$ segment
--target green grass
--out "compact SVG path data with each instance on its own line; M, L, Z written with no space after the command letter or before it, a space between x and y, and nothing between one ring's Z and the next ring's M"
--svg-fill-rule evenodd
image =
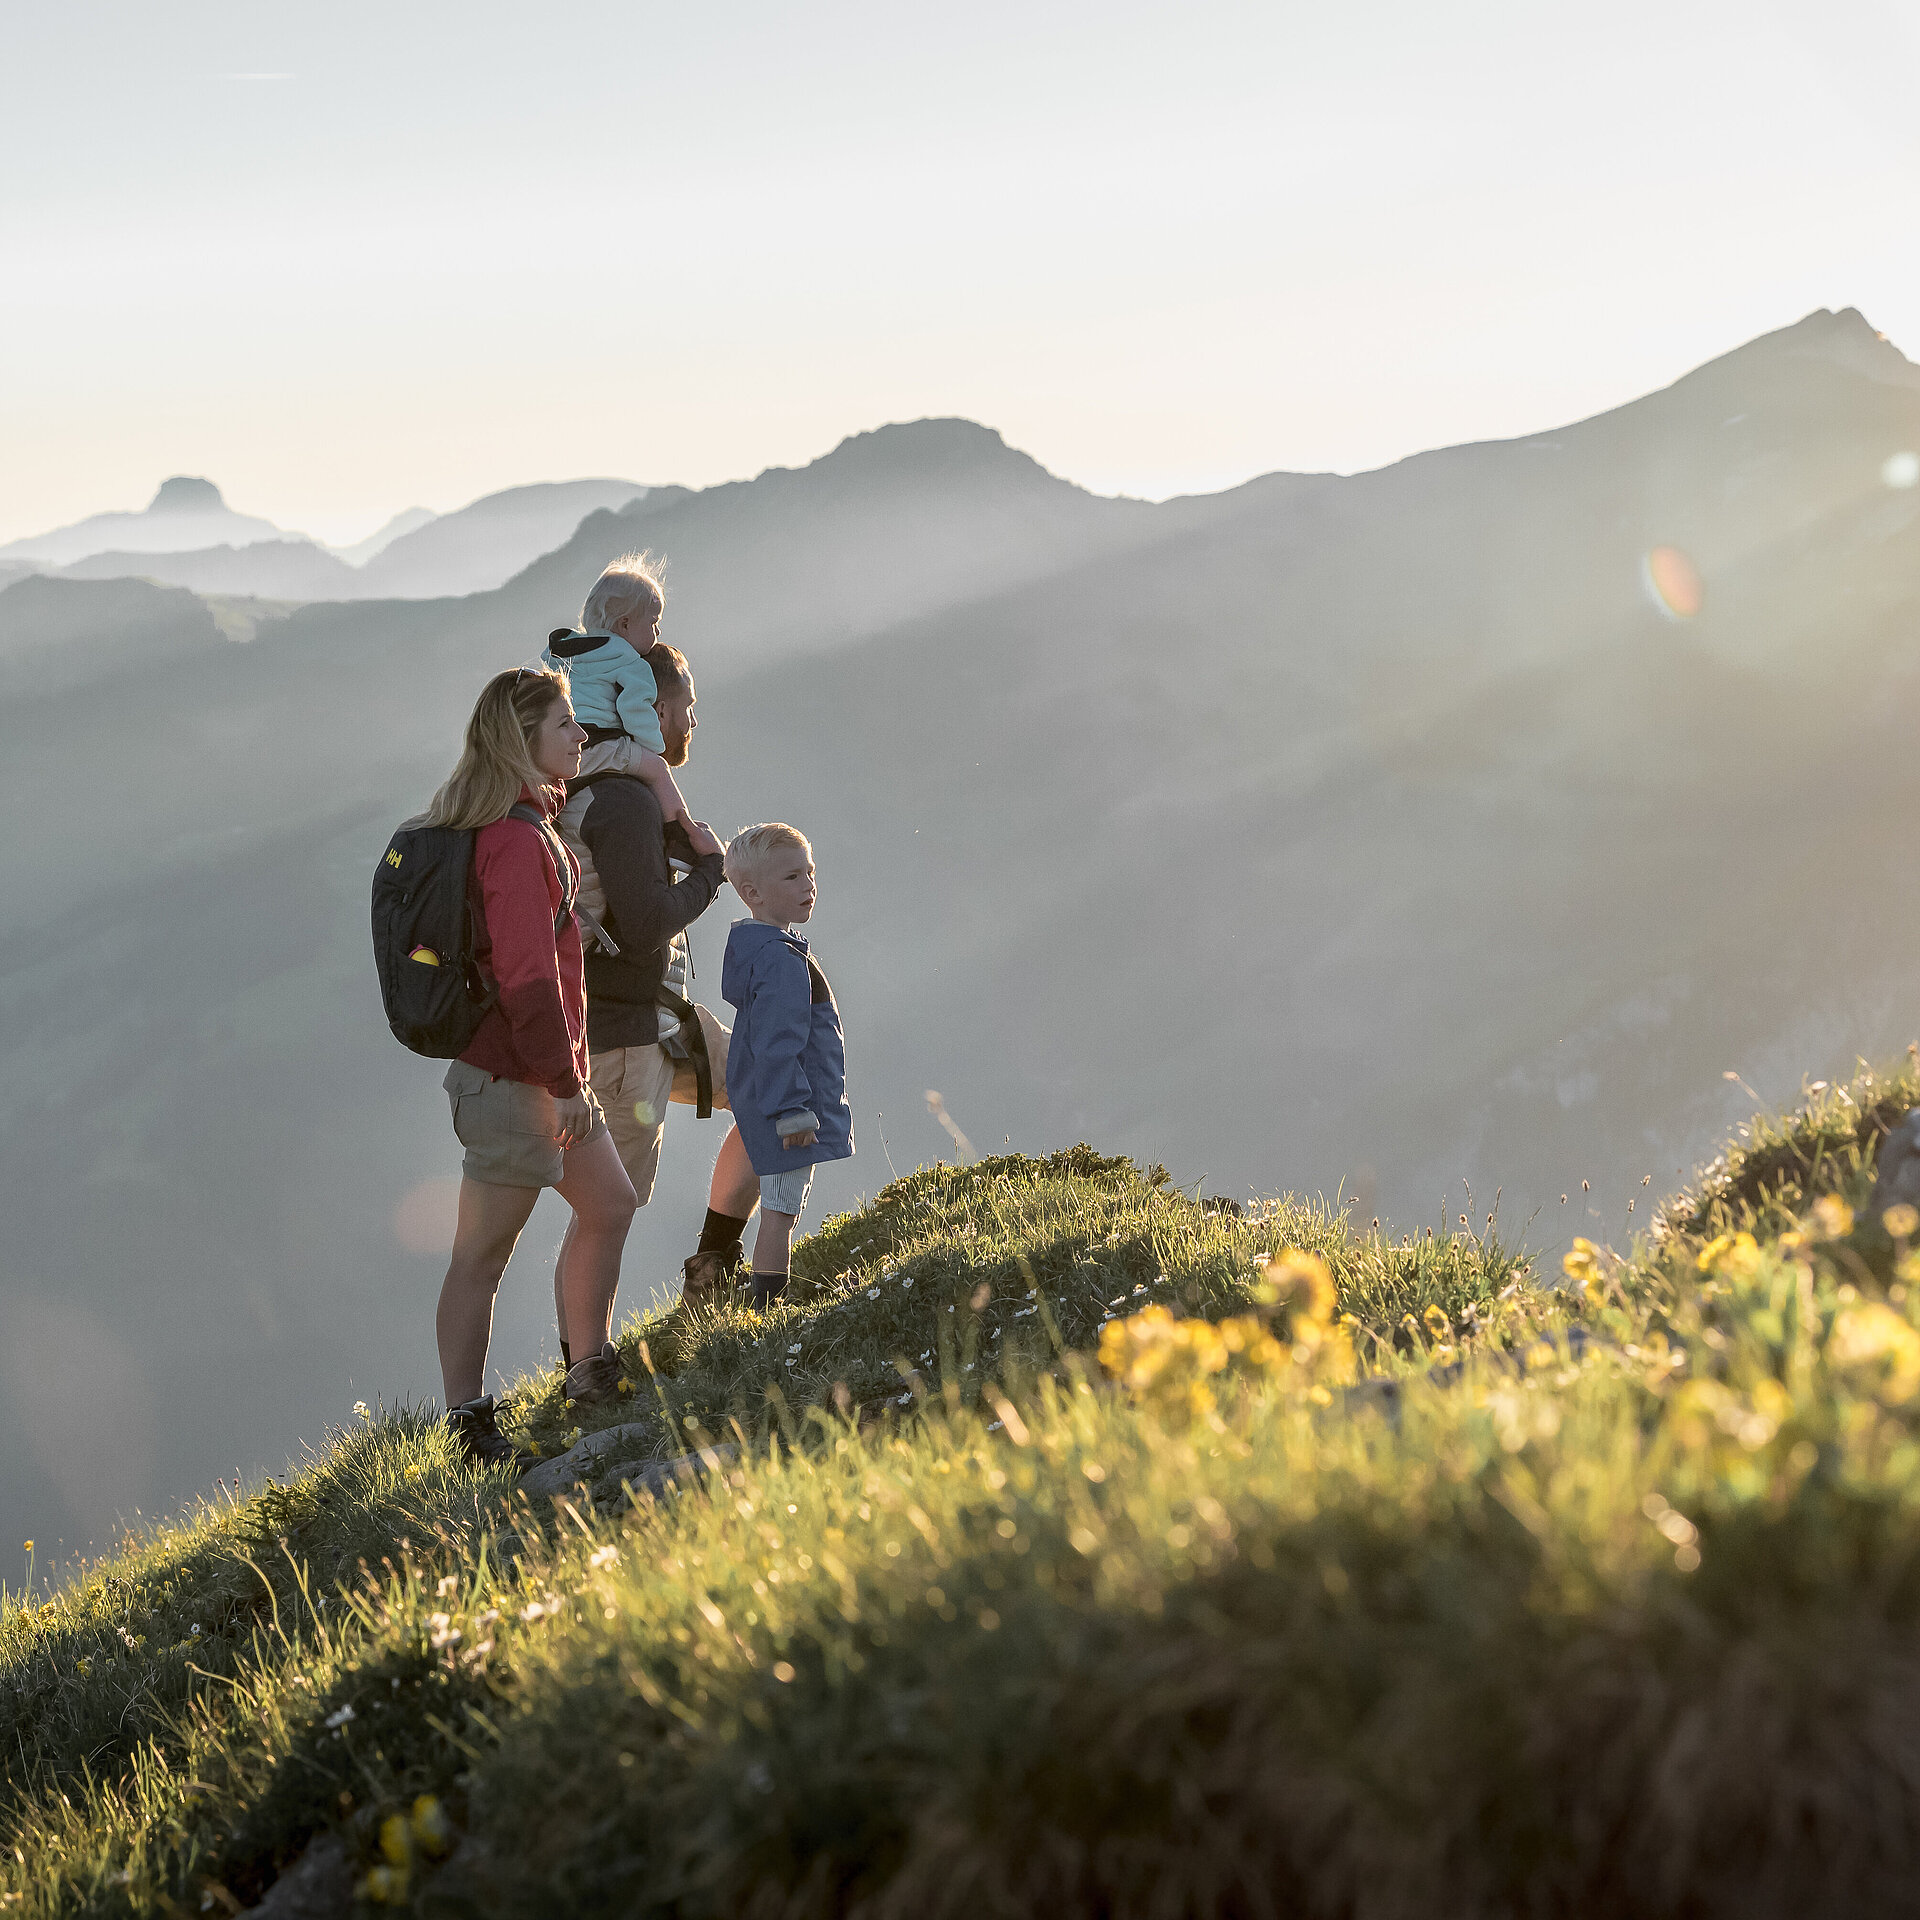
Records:
M1750 1132L1629 1258L1602 1257L1566 1292L1488 1235L1388 1237L1288 1201L1238 1219L1090 1150L919 1171L797 1247L795 1297L770 1313L658 1314L623 1330L636 1399L586 1420L547 1375L509 1397L507 1419L552 1453L581 1425L638 1429L589 1495L549 1512L452 1463L438 1428L393 1415L341 1435L287 1484L208 1506L87 1571L49 1604L0 1610L0 1913L233 1912L326 1829L375 1870L384 1826L412 1910L429 1913L1343 1915L1900 1913L1920 1902L1920 1341L1904 1252L1875 1227L1783 1245L1824 1193L1859 1201L1901 1083L1863 1082ZM1260 1285L1260 1263L1284 1246L1324 1255L1364 1373L1398 1378L1397 1396L1327 1389L1309 1356L1215 1376L1215 1406L1114 1388L1087 1355L1103 1329L1154 1303L1199 1320L1259 1315L1286 1341L1309 1335ZM705 1483L662 1504L622 1496L620 1474L706 1439L737 1450ZM458 1844L409 1852L391 1816L435 1795Z

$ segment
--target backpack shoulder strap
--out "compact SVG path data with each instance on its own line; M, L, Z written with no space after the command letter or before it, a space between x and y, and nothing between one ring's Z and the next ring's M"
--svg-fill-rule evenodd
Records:
M554 918L554 931L556 936L576 912L578 885L574 865L556 831L546 816L530 805L518 803L509 810L508 817L520 820L535 827L546 844L560 878L563 894L562 903Z

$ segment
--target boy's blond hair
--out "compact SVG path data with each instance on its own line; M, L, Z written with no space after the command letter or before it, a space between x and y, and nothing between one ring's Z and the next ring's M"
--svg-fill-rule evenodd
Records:
M760 823L743 829L727 843L725 855L725 875L738 891L741 879L756 885L766 868L782 849L793 848L811 854L810 842L795 828L784 823Z
M581 630L590 633L611 631L614 623L637 611L650 610L664 611L664 588L661 578L661 567L647 551L625 553L607 565L585 597L580 616Z

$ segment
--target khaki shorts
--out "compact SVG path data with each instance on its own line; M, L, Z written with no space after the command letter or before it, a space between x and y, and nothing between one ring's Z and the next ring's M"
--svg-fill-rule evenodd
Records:
M565 1154L557 1142L554 1097L541 1087L497 1077L457 1059L450 1064L442 1084L450 1099L455 1133L466 1150L462 1168L464 1176L485 1184L530 1188L558 1186L565 1175Z
M697 1105L697 1077L691 1060L676 1061L658 1044L604 1050L591 1058L590 1084L603 1109L607 1125L640 1205L647 1205L656 1182L669 1104ZM716 1111L728 1110L725 1069L730 1031L703 1007L696 1008L706 1037L712 1073L712 1104Z

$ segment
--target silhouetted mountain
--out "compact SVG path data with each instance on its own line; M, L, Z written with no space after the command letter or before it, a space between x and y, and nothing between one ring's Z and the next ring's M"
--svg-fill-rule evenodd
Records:
M21 705L22 719L55 722L55 715L40 697L114 676L143 677L157 668L176 669L193 656L213 656L229 648L207 603L190 592L131 578L85 583L31 574L0 590L0 692ZM61 713L56 724L72 725L77 716Z
M420 528L438 517L432 510L422 507L412 507L395 515L372 534L355 543L329 549L354 568L361 566L397 539Z
M143 578L213 594L239 594L288 601L342 598L354 591L359 576L353 567L312 542L279 540L177 553L97 553L60 570L63 579Z
M164 482L145 512L104 512L62 529L0 545L0 557L18 558L60 566L108 551L143 554L180 552L222 545L242 546L261 540L279 541L287 538L271 521L232 512L212 481L177 476Z
M366 563L352 592L361 597L423 597L467 594L496 587L566 540L586 515L647 496L649 489L627 481L593 479L520 487L487 496L458 511L436 518L393 540Z
M611 551L642 546L667 555L669 607L664 633L700 659L706 672L732 673L781 654L836 646L943 607L986 598L1003 588L1054 572L1140 537L1155 511L1141 502L1098 498L1054 476L987 428L950 418L890 426L848 438L826 456L801 469L769 469L753 480L702 490L660 489L618 513L597 515L513 584L517 605L575 607Z
M688 792L722 831L774 816L813 834L823 887L814 938L844 1009L861 1157L821 1175L819 1211L948 1146L921 1101L933 1085L981 1147L1088 1137L1215 1186L1346 1190L1409 1225L1491 1207L1537 1243L1632 1232L1646 1173L1657 1191L1745 1105L1726 1068L1776 1099L1807 1064L1898 1048L1920 1028L1909 972L1920 906L1877 856L1920 799L1904 721L1920 645L1920 379L1855 313L1813 315L1614 413L1515 441L1442 450L1356 477L1275 475L1224 495L1152 505L1091 499L964 422L864 434L810 467L601 515L502 590L457 601L307 606L204 658L96 650L114 618L146 632L188 596L82 606L125 585L24 581L0 596L0 637L65 620L80 683L0 704L0 771L15 818L57 821L0 849L0 1159L8 1168L0 1327L0 1442L16 1465L0 1514L45 1516L75 1422L124 1472L67 1510L72 1528L279 1450L360 1396L432 1393L431 1304L443 1258L431 1211L458 1167L436 1071L391 1044L366 953L366 886L381 844L447 770L480 678L530 655L609 555L643 543L669 558L668 632L692 652L703 698ZM670 1285L698 1223L717 1130L679 1116L626 1264L629 1297ZM547 1201L500 1298L501 1364L538 1352L557 1215ZM730 898L694 928L699 993L712 1003Z

